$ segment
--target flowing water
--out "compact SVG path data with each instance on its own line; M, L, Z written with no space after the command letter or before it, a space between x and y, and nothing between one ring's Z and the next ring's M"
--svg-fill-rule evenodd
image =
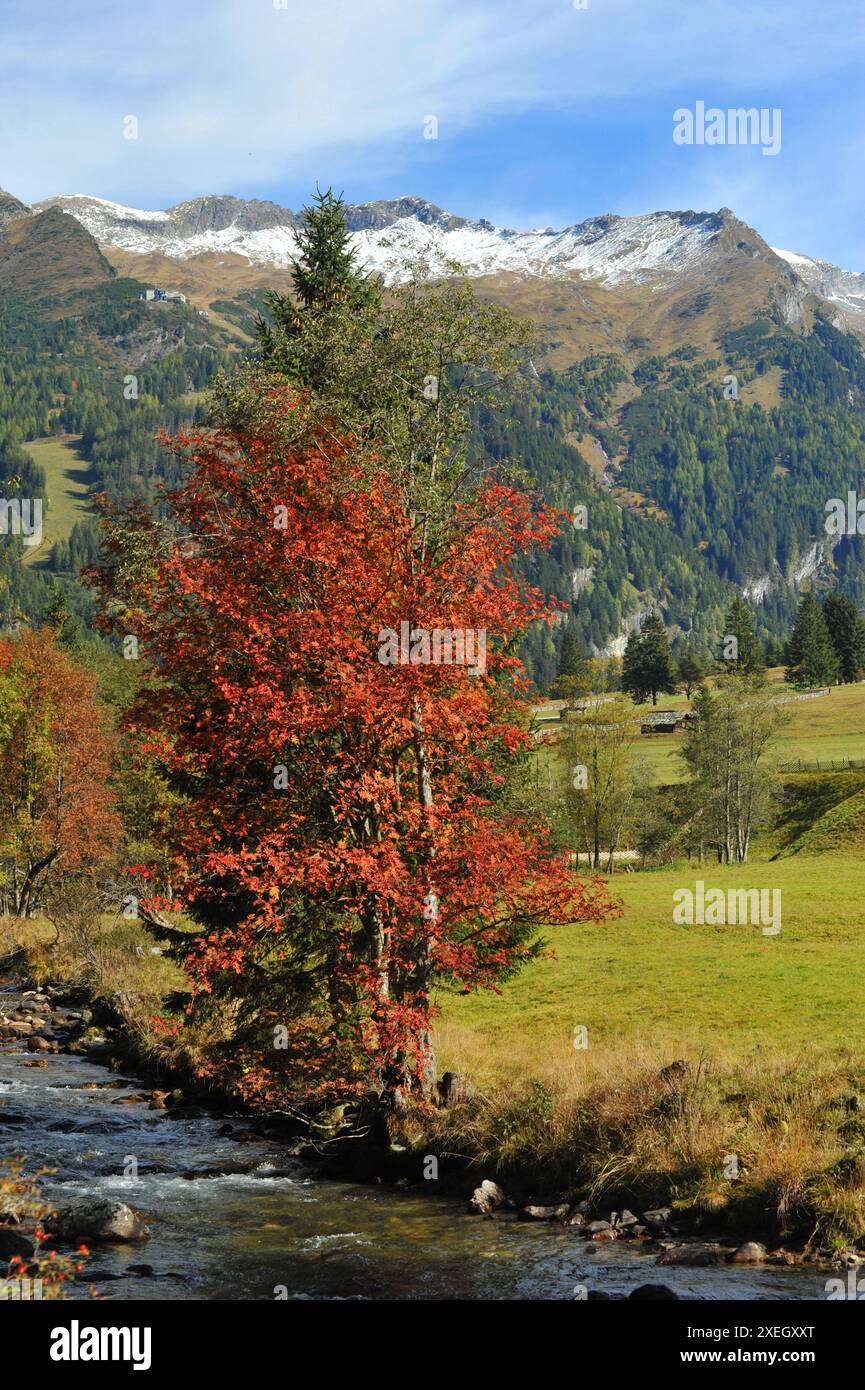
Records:
M151 1235L147 1244L94 1247L88 1275L106 1297L120 1299L521 1299L569 1300L579 1288L622 1294L645 1282L663 1282L690 1299L824 1299L826 1275L776 1268L655 1268L655 1257L618 1244L599 1246L578 1238L572 1230L504 1218L492 1221L468 1214L463 1202L380 1186L360 1186L309 1177L300 1166L286 1177L286 1159L265 1139L241 1143L221 1133L226 1121L216 1118L180 1119L142 1104L114 1104L141 1086L77 1055L46 1055L44 1067L23 1067L28 1055L12 1044L0 1047L0 1157L25 1154L29 1164L56 1168L45 1190L55 1203L79 1195L115 1197L148 1214ZM127 1177L135 1161L138 1178Z

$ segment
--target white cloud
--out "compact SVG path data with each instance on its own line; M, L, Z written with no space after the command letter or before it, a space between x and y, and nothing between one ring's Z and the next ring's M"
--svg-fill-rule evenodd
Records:
M711 85L735 81L743 91L764 91L769 105L778 87L802 74L829 73L848 64L863 42L860 0L766 6L761 0L735 0L709 8L691 0L590 0L588 11L575 10L568 0L291 0L283 11L270 0L219 0L191 5L161 0L128 6L96 0L69 6L66 0L48 0L37 8L7 0L2 18L3 184L29 199L75 188L143 203L312 177L327 157L362 174L369 165L381 168L404 142L421 138L424 116L438 115L441 138L496 114L566 106L598 115L606 104L622 108L665 93L712 96ZM140 140L123 140L121 119L132 113L140 119Z

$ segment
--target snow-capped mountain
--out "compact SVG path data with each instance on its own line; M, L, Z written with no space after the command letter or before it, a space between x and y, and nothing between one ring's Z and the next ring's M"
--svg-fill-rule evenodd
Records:
M840 310L858 314L865 312L865 273L847 271L827 262L783 249L773 248L776 254L788 263L813 292L819 295Z
M453 261L471 276L501 275L567 277L577 275L609 286L626 283L661 285L672 280L735 243L751 255L772 257L768 247L725 208L716 213L658 212L633 217L599 216L562 230L517 231L455 216L419 198L409 197L348 207L348 221L360 260L391 282L404 276L406 262L424 260L433 272L446 272ZM253 264L289 266L296 255L297 214L274 203L218 196L199 198L158 212L132 208L85 195L67 195L47 200L36 207L56 206L76 217L101 244L141 255L155 252L181 260L205 253L236 254Z

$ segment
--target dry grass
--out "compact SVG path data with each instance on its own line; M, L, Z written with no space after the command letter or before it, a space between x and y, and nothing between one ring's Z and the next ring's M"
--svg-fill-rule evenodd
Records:
M433 1137L441 1151L474 1156L478 1169L527 1194L588 1196L599 1209L670 1204L715 1228L840 1247L865 1237L865 1122L854 1108L865 1085L865 1070L827 1056L758 1056L747 1061L701 1057L688 1067L663 1071L652 1051L628 1047L597 1060L584 1053L543 1078L493 1083L470 1102L433 1118Z

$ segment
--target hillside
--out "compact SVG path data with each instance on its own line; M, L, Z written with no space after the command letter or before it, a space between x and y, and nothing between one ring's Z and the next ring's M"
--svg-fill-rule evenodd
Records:
M356 252L371 271L399 280L418 254L445 271L456 257L479 292L537 323L539 346L523 392L505 419L478 419L478 445L494 457L518 460L550 499L565 510L586 504L590 527L564 535L550 555L527 562L535 582L571 605L570 617L586 651L621 653L628 633L649 607L659 605L677 648L687 641L706 655L715 647L726 605L737 588L753 601L762 638L785 633L802 585L837 586L865 605L862 538L825 536L825 502L858 486L865 449L865 360L856 334L859 277L794 253L776 251L729 210L597 217L563 230L511 231L453 215L417 197L352 206L347 213ZM40 459L39 439L57 432L80 439L78 466L57 465L52 478L54 514L34 569L72 579L94 551L86 494L104 488L122 497L147 494L174 469L152 438L162 423L172 428L204 408L201 393L212 368L252 343L265 289L288 291L298 215L276 204L226 196L197 198L163 211L137 210L83 195L50 199L31 210L7 194L0 208L0 291L9 328L38 305L27 363L40 362L42 423L12 415L8 477L21 470L20 444L32 440L26 467ZM524 653L538 686L546 690L555 670L557 634L537 630ZM154 283L187 296L187 303L141 302L140 293ZM129 372L139 377L137 399L124 398L123 383ZM51 446L40 455L47 463L64 462ZM732 374L737 399L724 395Z

